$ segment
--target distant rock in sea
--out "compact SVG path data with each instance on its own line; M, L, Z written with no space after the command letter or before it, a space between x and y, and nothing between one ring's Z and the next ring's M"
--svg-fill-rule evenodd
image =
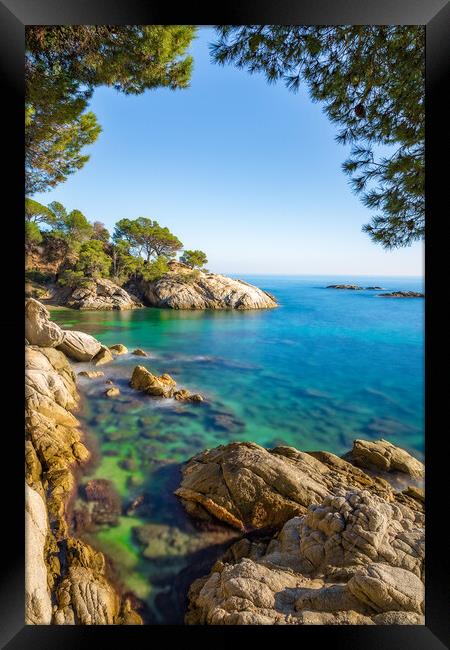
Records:
M378 286L368 286L370 287L365 287L366 290L386 290L385 288Z
M193 270L187 265L177 262L170 262L169 267L169 272L154 282L142 281L130 284L127 288L137 295L147 306L164 307L175 309L237 309L241 310L273 308L277 306L275 298L268 293L242 280L234 279L221 275L198 270Z
M348 284L338 284L334 285L329 285L325 288L341 289L354 290L363 290L364 288L360 286L356 285Z
M423 298L425 297L423 293L411 291L397 291L393 292L384 294L379 294L381 298L382 297L403 298Z

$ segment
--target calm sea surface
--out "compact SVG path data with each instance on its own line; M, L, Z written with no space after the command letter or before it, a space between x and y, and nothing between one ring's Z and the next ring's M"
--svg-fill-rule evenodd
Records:
M104 526L98 531L83 536L112 559L116 578L124 589L142 599L144 619L151 623L182 622L184 575L193 561L196 533L172 493L179 484L179 464L203 449L239 440L251 440L268 447L285 444L304 450L326 450L341 454L349 450L355 438L377 439L383 437L421 457L424 449L424 300L380 298L377 291L346 291L326 289L327 284L355 283L364 287L378 285L390 290L424 290L421 278L276 276L240 276L275 295L280 306L272 310L243 312L225 311L192 312L150 308L128 312L83 312L53 309L52 318L64 327L89 332L106 344L123 343L130 351L139 346L149 353L148 359L125 354L103 368L105 376L95 380L79 379L80 390L84 397L80 415L83 427L99 454L81 482L93 477L110 479L123 500L124 510L137 497L143 497L144 505L131 514L121 516L117 526ZM204 404L188 404L146 397L127 387L134 365L146 365L153 373L169 373L182 386L207 398ZM104 396L105 382L110 377L122 392L115 400ZM75 364L78 372L87 364Z

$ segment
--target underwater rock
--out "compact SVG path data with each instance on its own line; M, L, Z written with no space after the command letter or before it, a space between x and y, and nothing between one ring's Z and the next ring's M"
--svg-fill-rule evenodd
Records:
M109 397L115 397L119 395L120 395L120 390L118 387L112 386L113 387L109 388L105 391L105 395Z
M84 487L84 494L87 501L92 504L91 511L91 518L92 522L98 525L108 524L109 525L117 525L122 508L120 496L118 495L112 482L106 479L90 479Z

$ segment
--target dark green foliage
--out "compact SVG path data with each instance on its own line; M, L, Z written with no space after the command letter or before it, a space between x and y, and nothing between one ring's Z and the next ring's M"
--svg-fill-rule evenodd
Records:
M206 254L200 250L185 250L179 260L192 268L200 268L204 266L208 262Z
M65 269L61 274L58 279L58 283L60 286L64 286L68 287L72 289L83 288L88 288L92 284L92 280L84 275L83 271L78 271L71 269Z
M34 245L40 244L42 241L42 235L36 222L26 221L25 226L25 243L27 247Z
M136 94L161 86L174 89L186 87L189 83L193 58L184 55L195 33L193 26L107 26L83 25L61 26L28 25L26 29L26 56L25 61L26 85L26 192L30 194L48 189L65 180L67 176L83 166L90 157L81 153L82 148L95 141L101 130L93 113L85 112L94 88L101 85L111 86L122 92Z
M131 251L137 256L143 255L148 263L152 258L163 257L169 259L175 256L176 252L182 248L182 244L175 235L172 234L167 227L161 227L157 221L153 221L145 217L140 217L134 220L126 219L122 219L116 223L113 238L115 242L124 241L129 245Z
M219 63L234 63L253 72L263 72L269 84L282 79L290 90L296 90L304 80L313 100L323 102L325 111L330 119L341 127L337 142L353 145L350 157L343 165L344 171L349 174L354 191L360 194L365 205L378 212L363 229L377 242L388 248L408 245L424 236L424 58L425 32L423 26L356 26L250 26L218 26L218 41L211 46L212 58ZM388 154L379 155L377 147L388 146Z
M89 240L81 245L78 254L78 260L76 264L75 271L81 271L85 276L92 277L108 277L111 264L111 258L105 253L105 243L98 240Z

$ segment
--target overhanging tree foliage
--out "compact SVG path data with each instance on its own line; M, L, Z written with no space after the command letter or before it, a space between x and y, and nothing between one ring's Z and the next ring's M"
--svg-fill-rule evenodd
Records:
M80 153L83 147L94 142L101 130L93 113L85 112L94 87L106 85L128 94L139 94L150 88L165 87L175 89L188 87L192 68L192 57L184 55L195 33L193 26L97 26L93 25L55 26L34 25L26 28L26 193L30 194L47 190L66 179L68 175L81 168L90 157Z
M263 72L270 83L282 79L290 90L297 90L302 80L306 81L312 100L323 102L325 111L330 119L341 127L336 140L343 144L352 143L351 156L343 165L355 192L360 194L365 205L377 212L363 229L376 242L387 248L405 246L424 237L425 200L424 195L424 57L425 35L423 26L251 26L221 26L217 28L218 40L210 46L213 60L220 64L231 63L253 72ZM380 149L389 150L380 155Z

